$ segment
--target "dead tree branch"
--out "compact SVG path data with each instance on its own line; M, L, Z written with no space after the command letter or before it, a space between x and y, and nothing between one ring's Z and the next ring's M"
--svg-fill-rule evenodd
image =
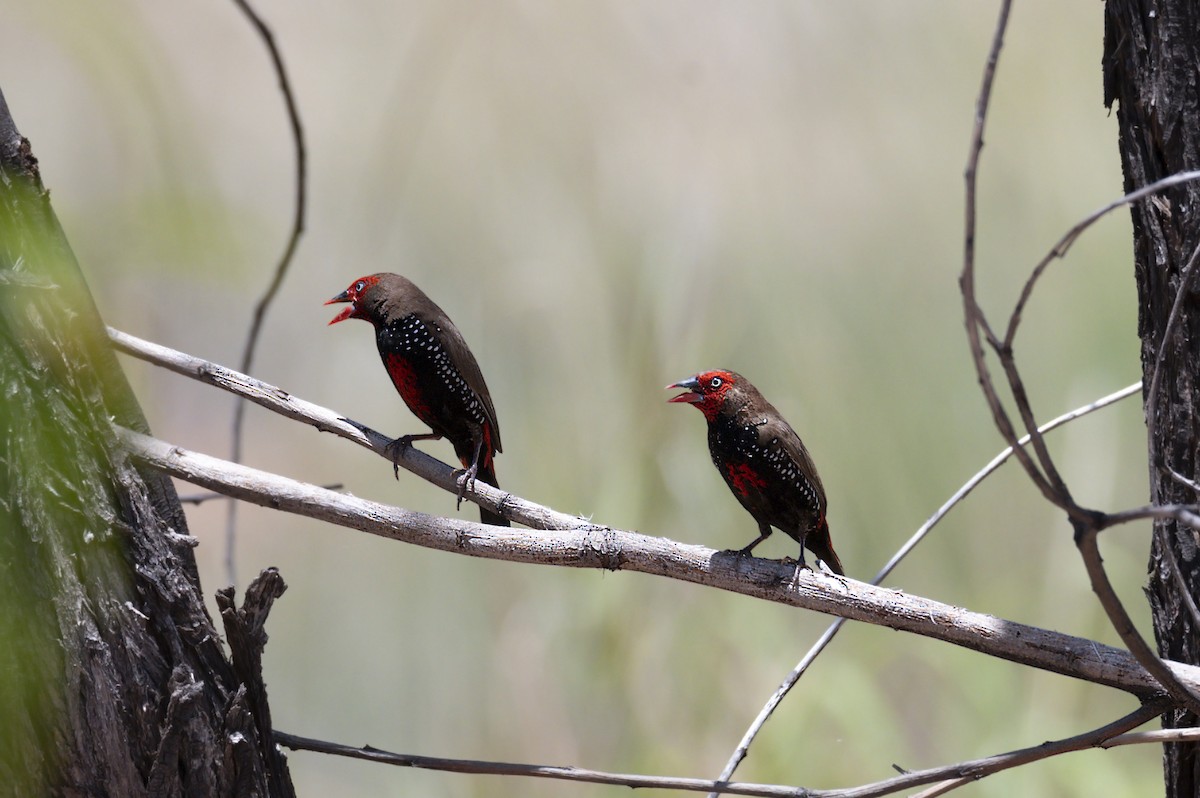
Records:
M782 798L877 798L926 784L938 783L939 794L1001 771L1067 753L1108 745L1121 734L1150 720L1162 711L1162 703L1150 703L1105 726L1072 737L1006 753L935 768L910 772L878 782L844 789L819 789L686 778L621 774L570 767L450 759L391 753L369 746L360 748L283 733L275 734L279 743L295 750L307 750L400 766L463 773L533 777L624 786L632 788L654 788ZM1155 742L1149 739L1135 742Z
M1001 9L976 105L976 115L965 173L966 212L963 265L960 282L968 340L979 383L999 431L1014 451L1028 475L1046 499L1066 512L1075 530L1075 539L1093 588L1114 628L1136 658L1180 705L1200 715L1200 695L1174 678L1170 668L1159 659L1137 630L1107 577L1096 540L1099 531L1112 523L1104 513L1082 507L1074 499L1058 471L1039 431L1028 395L1013 356L1011 340L1033 284L1044 269L1049 257L1038 266L1025 286L1011 318L1006 339L998 340L976 298L975 279L976 198L978 170L991 94L1011 3L1004 0ZM1000 399L981 344L984 336L999 359L1021 421L1031 438L1032 456L1018 445L1016 431ZM1127 203L1118 202L1106 207L1111 209ZM1068 245L1078 237L1068 234Z
M1128 652L1088 640L1001 619L908 594L810 570L797 574L793 566L781 562L748 557L594 524L582 524L574 528L534 531L485 525L460 519L436 517L335 492L177 447L125 429L120 436L134 459L185 481L247 501L396 540L464 555L535 564L632 571L662 576L926 636L1014 662L1120 689L1144 698L1161 692L1159 684ZM1167 662L1173 677L1193 689L1200 689L1200 668ZM445 484L450 484L452 468L440 464Z

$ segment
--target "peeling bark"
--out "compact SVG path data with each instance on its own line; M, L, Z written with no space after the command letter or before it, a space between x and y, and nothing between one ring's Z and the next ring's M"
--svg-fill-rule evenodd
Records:
M110 796L291 795L290 783L281 757L229 742L235 738L256 743L266 700L248 701L245 674L230 665L204 604L186 521L170 479L130 460L119 445L113 423L146 431L147 425L107 339L105 329L44 189L29 142L19 135L0 93L0 425L0 729L0 782L15 795Z
M1200 496L1171 472L1195 481L1200 460L1200 391L1200 312L1195 275L1185 275L1185 268L1200 241L1200 184L1188 183L1131 206L1146 412L1149 435L1150 496L1157 503L1193 504ZM1192 0L1107 0L1104 63L1105 104L1116 107L1126 191L1131 191L1174 173L1200 168L1200 7ZM1200 596L1200 563L1196 532L1174 520L1155 523L1150 556L1148 593L1159 652L1163 657L1193 664L1200 662L1200 624L1188 599ZM1200 750L1195 743L1164 745L1164 775L1167 796L1200 796ZM1175 709L1163 716L1164 727L1196 727L1197 717ZM1167 329L1178 296L1180 300L1173 329Z

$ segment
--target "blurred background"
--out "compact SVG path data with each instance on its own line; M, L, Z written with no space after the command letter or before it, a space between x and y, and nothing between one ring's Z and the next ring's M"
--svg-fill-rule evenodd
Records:
M254 375L390 434L423 431L390 386L365 323L325 326L336 310L321 305L362 273L401 271L422 286L462 328L491 385L506 448L497 463L501 484L527 498L612 525L720 548L744 546L756 530L709 463L701 415L669 404L662 386L707 367L734 367L755 382L806 439L828 490L834 542L851 576L866 580L953 491L1002 448L968 362L959 292L964 167L976 93L995 18L994 4L697 0L550 2L417 0L320 6L259 0L291 73L308 140L311 207L300 251L266 323ZM263 567L278 566L291 588L272 613L265 669L277 727L297 734L424 755L561 764L648 774L715 777L767 696L830 622L827 617L642 575L521 566L436 553L249 506L240 509L238 591ZM251 313L283 248L294 200L293 152L281 98L263 46L233 2L2 2L0 75L16 123L32 143L57 210L110 325L236 367ZM1098 726L1134 708L1128 696L879 628L851 624L813 667L762 733L736 778L819 787L845 786L1042 742ZM1114 120L1102 104L1100 3L1018 4L1006 39L980 174L979 295L1000 324L1031 267L1078 218L1122 193ZM1091 592L1066 523L1010 464L957 509L887 584L956 605L1117 644ZM1098 225L1039 285L1016 345L1036 411L1045 420L1140 378L1128 215L1121 211ZM452 515L454 500L359 448L251 407L247 411L247 464L413 509ZM1055 432L1050 444L1077 498L1105 510L1144 502L1146 491L1144 428L1138 398ZM300 752L289 759L301 795L545 796L625 794L617 788L412 771ZM1159 749L1141 746L1071 755L995 776L963 791L976 796L1134 795L1160 790ZM123 359L156 435L180 445L228 457L232 400L226 393ZM1147 526L1106 533L1105 564L1144 630ZM188 510L206 595L224 585L224 507L217 501ZM794 542L778 534L758 550L763 557L794 555ZM421 447L450 460L445 442Z

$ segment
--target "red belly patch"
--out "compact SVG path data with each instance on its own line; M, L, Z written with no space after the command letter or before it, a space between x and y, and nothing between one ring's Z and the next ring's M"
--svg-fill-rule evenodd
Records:
M385 357L385 367L397 391L410 410L420 419L428 424L428 420L431 415L430 409L424 398L418 385L416 372L410 360L400 355L390 354Z
M757 488L761 489L767 487L767 480L757 473L746 463L727 463L725 467L734 491L743 497L748 496L752 488Z

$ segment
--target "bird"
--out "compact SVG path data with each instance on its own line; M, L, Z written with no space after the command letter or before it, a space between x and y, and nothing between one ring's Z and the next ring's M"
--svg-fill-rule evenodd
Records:
M672 403L690 403L699 409L707 421L710 457L730 489L758 524L760 536L736 553L745 556L772 534L772 527L780 529L801 544L798 570L805 566L805 546L834 573L844 576L844 569L832 545L826 516L827 506L826 495L814 463L801 438L774 407L746 378L731 370L712 370L701 372L665 387L687 391L668 400Z
M493 457L502 451L499 425L491 396L479 366L458 328L438 305L407 277L392 273L379 273L358 278L325 304L348 303L328 324L359 318L373 324L381 360L398 393L413 414L431 429L430 433L406 435L394 439L387 447L398 479L398 461L401 450L419 440L448 439L464 469L459 482L458 505L477 479L498 488ZM501 526L511 525L506 518L480 507L481 522Z

